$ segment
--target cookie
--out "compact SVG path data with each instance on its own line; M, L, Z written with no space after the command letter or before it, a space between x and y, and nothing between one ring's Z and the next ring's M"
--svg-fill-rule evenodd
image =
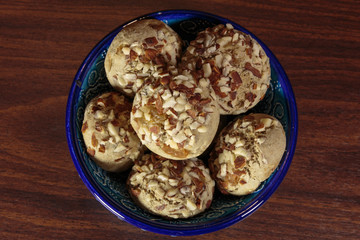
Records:
M102 168L107 171L118 172L128 170L133 165L133 161L139 158L142 152L142 146L141 142L132 128L130 124L130 120L131 102L118 92L108 92L96 97L90 101L86 107L84 114L84 118L81 131L89 156Z
M194 70L202 77L209 78L212 86L217 96L217 100L220 108L220 113L233 115L243 113L255 106L264 96L270 84L271 70L269 60L265 52L259 43L249 35L233 28L232 24L226 24L226 26L222 25L218 25L212 28L208 28L197 35L196 39L190 42L190 44L182 58L181 67L187 69Z
M143 84L146 79L150 76L156 76L169 66L176 66L180 57L182 50L182 41L176 32L163 22L155 19L146 19L134 22L124 27L116 36L113 40L107 52L104 64L107 77L111 85L117 90L122 92L128 96L132 97Z
M238 118L223 129L210 156L209 165L212 175L215 180L220 191L225 194L240 195L244 195L249 194L256 190L260 184L268 178L276 168L281 160L286 147L286 138L285 133L281 124L276 118L262 113L258 113Z
M206 79L201 79L198 83L190 72L185 71L179 74L168 73L160 78L150 81L143 86L136 94L133 102L133 106L131 114L131 124L144 145L153 152L165 158L180 160L198 156L205 151L212 141L218 128L220 115L218 111L218 107L214 98L214 93Z
M187 218L198 214L210 207L213 197L215 183L210 174L209 169L205 167L204 163L200 160L195 158L181 161L162 158L154 154L145 154L142 159L136 161L128 178L127 183L130 195L139 206L154 214L169 218Z

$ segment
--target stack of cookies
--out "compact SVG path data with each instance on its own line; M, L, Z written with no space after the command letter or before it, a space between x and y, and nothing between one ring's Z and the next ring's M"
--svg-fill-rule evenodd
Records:
M112 41L105 59L105 69L107 77L114 90L100 95L90 101L85 110L82 129L83 137L89 156L104 170L114 172L125 172L131 168L127 182L130 195L139 206L154 214L169 218L187 218L203 212L210 207L216 185L222 194L243 195L252 193L278 166L286 147L286 137L281 123L272 116L261 114L238 115L254 107L264 96L270 84L271 71L269 59L261 46L251 36L233 28L232 24L218 25L200 32L183 52L184 43L176 32L163 22L155 19L144 19L125 26ZM235 119L223 129L219 129L220 115L235 115ZM210 151L209 159L200 159L205 151Z

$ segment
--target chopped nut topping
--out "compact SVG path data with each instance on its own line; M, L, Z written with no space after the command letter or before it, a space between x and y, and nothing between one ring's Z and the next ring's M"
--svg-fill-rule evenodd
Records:
M245 158L243 156L240 156L236 157L234 164L235 162L235 168L243 168L245 164Z
M158 42L157 38L155 37L150 37L145 39L144 38L145 43L150 47L151 47L155 46Z
M271 71L269 61L263 49L251 36L233 28L231 24L225 25L218 25L212 28L209 28L199 33L195 40L191 41L189 46L182 58L182 66L193 71L200 75L199 79L204 78L208 78L217 97L216 100L219 105L220 114L237 114L245 112L254 106L261 100L267 89L261 88L262 84L268 85L270 81L270 75ZM245 90L252 94L245 98Z
M82 126L81 132L84 133L88 128L88 124L86 120Z
M95 135L95 133L93 133L91 139L91 143L93 147L97 147L98 143L98 141Z
M129 192L144 208L155 214L173 218L186 218L197 214L210 207L213 195L215 183L210 176L209 170L205 166L201 160L195 159L189 159L180 161L164 159L154 154L149 155L144 155L141 160L136 160L128 179ZM154 164L154 167L150 167Z
M195 154L192 149L197 150L193 145L197 141L191 137L205 134L210 131L207 125L212 121L211 118L218 118L217 106L214 101L211 95L212 91L209 85L202 87L198 86L194 78L190 72L185 71L181 74L175 75L168 74L166 80L162 78L155 79L147 84L136 94L133 105L133 110L131 111L132 125L145 144L151 150L156 151L150 143L156 141L156 148L160 147L166 157L170 155L176 159L188 158L195 155L188 154ZM206 137L206 139L210 144L211 138ZM215 133L214 129L210 130Z
M92 148L87 148L87 152L90 156L94 156L95 154L95 150Z
M108 171L123 171L130 167L133 160L134 160L140 156L142 151L141 143L136 134L130 126L130 114L131 104L120 93L114 92L109 92L92 99L86 107L84 114L84 121L82 129L86 128L87 130L82 132L87 151L91 158L104 169ZM102 107L98 108L100 104Z
M213 176L218 183L221 192L225 194L244 195L248 194L255 190L257 186L269 176L276 166L270 165L265 156L261 144L265 142L267 137L267 133L271 131L275 128L271 123L274 121L279 122L274 118L264 114L251 114L246 116L238 118L227 126L220 134L219 138L213 150L210 155L209 166Z
M143 84L148 80L150 76L158 76L168 71L172 66L176 66L180 57L182 42L179 36L165 24L158 20L152 19L147 19L130 24L122 29L112 42L108 50L105 61L105 71L111 85L118 90L123 92L128 96L133 97ZM158 21L161 28L157 29L142 23ZM146 30L140 32L138 31L132 31L140 25L148 26ZM130 44L122 43L130 41L134 41ZM139 39L139 41L135 41L132 39ZM118 64L120 62L125 64Z

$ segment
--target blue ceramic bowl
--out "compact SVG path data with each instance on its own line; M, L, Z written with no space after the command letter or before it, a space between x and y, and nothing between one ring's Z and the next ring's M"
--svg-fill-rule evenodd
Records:
M172 10L153 13L140 17L122 25L110 33L96 45L83 62L78 71L71 87L67 103L66 118L66 130L69 149L75 166L81 178L87 187L97 200L120 219L140 228L152 232L176 236L204 234L225 228L242 220L259 208L272 194L277 188L283 179L290 165L295 149L297 134L297 110L294 95L289 81L281 65L269 49L254 35L239 25L224 18L203 12L183 10ZM280 164L274 173L252 194L241 197L221 195L217 190L214 195L214 199L210 209L199 215L185 220L169 220L150 214L139 207L132 201L126 189L125 182L127 177L127 173L117 174L106 172L100 168L88 157L81 133L81 126L85 107L92 98L101 93L112 89L107 80L104 68L104 60L108 48L112 40L125 24L145 18L156 18L170 25L187 43L194 38L198 32L206 28L220 23L224 24L231 23L235 28L252 35L262 46L270 59L271 67L271 85L265 97L251 112L259 112L272 115L281 121L286 132L287 142L286 151Z

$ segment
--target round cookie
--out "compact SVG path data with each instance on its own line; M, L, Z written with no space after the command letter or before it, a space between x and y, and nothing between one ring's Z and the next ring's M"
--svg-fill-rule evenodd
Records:
M153 152L161 156L171 159L181 160L198 156L205 151L212 141L216 133L218 127L220 115L218 111L218 107L214 98L214 93L209 84L208 80L201 78L198 84L189 72L185 71L180 74L175 75L168 73L161 78L150 81L143 86L136 94L133 102L133 106L131 114L131 124L144 145Z
M107 77L111 85L117 90L121 91L127 95L132 97L143 84L145 80L150 76L156 76L169 66L176 66L180 57L182 50L182 41L176 32L163 22L155 19L146 19L134 22L124 27L113 40L108 50L104 64Z
M88 154L100 167L107 171L116 172L128 170L133 165L133 161L140 157L142 152L142 145L139 139L130 124L130 119L131 103L124 96L117 92L108 92L96 97L90 101L86 107L84 114L84 118L81 130Z
M160 157L154 154L145 154L142 159L136 161L128 178L127 185L131 196L138 205L152 213L169 218L187 218L198 214L210 207L213 197L215 183L211 176L208 168L206 168L202 161L196 158L179 161L166 159Z
M281 124L278 120L271 116L264 114L258 113L238 118L223 129L210 156L209 165L212 175L215 180L220 191L225 194L240 195L244 195L249 194L256 190L262 181L266 180L276 168L281 160L286 147L286 138L285 133Z
M222 25L218 25L212 28L208 28L198 34L195 40L191 41L182 59L181 67L187 69L196 70L199 75L209 78L212 86L216 94L221 114L240 114L255 106L264 96L270 83L271 73L269 59L260 44L249 35L233 28L232 24L226 24L226 26Z

